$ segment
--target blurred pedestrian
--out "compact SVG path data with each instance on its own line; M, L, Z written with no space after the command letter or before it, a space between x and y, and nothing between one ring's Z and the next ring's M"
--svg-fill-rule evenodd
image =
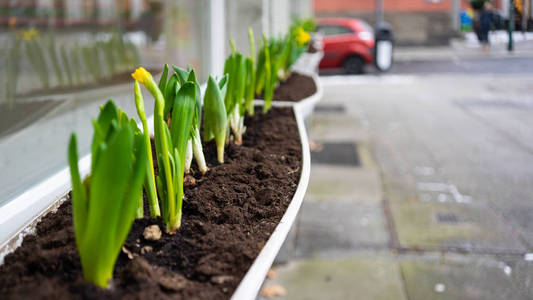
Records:
M490 48L489 33L492 23L493 19L493 8L491 3L487 1L484 4L482 9L480 13L479 25L480 33L480 41L482 45L482 50L487 52Z

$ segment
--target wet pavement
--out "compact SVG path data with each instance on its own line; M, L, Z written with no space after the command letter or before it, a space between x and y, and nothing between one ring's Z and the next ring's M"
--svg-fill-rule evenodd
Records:
M392 74L437 74L448 73L471 74L530 74L533 69L533 58L528 56L522 57L492 58L480 57L482 58L454 58L450 60L422 61L404 61L395 63L389 72ZM533 53L533 49L530 51Z
M324 97L313 117L310 136L316 144L310 185L299 217L275 267L276 276L266 280L265 286L279 286L286 294L282 299L533 299L533 254L533 223L533 121L531 114L533 107L533 68L517 72L511 70L531 64L531 60L505 59L478 60L480 70L467 74L448 66L449 71L427 73L411 68L408 75L393 74L382 76L329 76L321 78L324 88ZM330 145L353 145L353 151L332 149ZM353 165L332 160L347 161L347 152L361 164ZM509 68L491 73L500 64ZM329 161L325 158L328 154L335 155ZM426 68L435 68L430 64L421 64Z

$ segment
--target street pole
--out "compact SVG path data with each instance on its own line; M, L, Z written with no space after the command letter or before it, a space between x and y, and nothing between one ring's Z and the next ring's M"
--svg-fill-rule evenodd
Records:
M383 2L383 0L376 0L376 24L382 23L384 19Z
M521 30L523 34L526 32L527 28L527 16L528 14L526 9L527 7L527 0L523 0L522 3L521 28Z
M509 38L508 41L508 46L507 48L509 52L512 52L513 50L513 41L514 21L514 0L508 0L510 1L509 12L508 31ZM521 0L517 0L519 1Z
M460 0L452 0L452 27L453 29L456 33L460 31Z

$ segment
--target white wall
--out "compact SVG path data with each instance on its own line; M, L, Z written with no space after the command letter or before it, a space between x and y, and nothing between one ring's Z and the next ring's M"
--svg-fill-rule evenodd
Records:
M171 62L179 63L193 59L201 61L201 78L205 80L208 74L222 75L224 60L231 51L229 41L230 37L234 39L237 49L244 54L249 54L248 28L251 27L254 32L256 50L261 43L263 32L268 36L284 34L290 25L291 21L291 15L303 16L307 17L312 15L312 0L203 0L192 2L180 0L176 1L166 0L167 8L165 22L166 30L172 34L176 29L176 22L180 24L195 25L191 30L190 34L200 34L193 40L180 40L176 42L169 38L168 53ZM191 18L202 19L204 23L190 20L184 23L183 18ZM188 12L186 16L181 14L176 15L176 11ZM184 43L198 44L196 46Z
M229 43L229 39L232 38L235 40L236 48L241 52L245 54L249 54L249 49L248 28L251 27L253 31L256 44L257 45L261 38L262 33L266 31L264 19L265 13L262 1L252 0L228 0L226 3L226 38L224 46L225 54L228 55L231 51Z
M285 34L287 30L290 25L291 17L291 6L289 1L285 0L269 0L270 6L270 16L269 20L270 22L269 26L271 36L276 36Z
M223 71L225 57L226 52L224 51L227 38L226 35L226 1L222 0L210 0L209 5L209 17L210 21L209 32L209 46L210 50L209 52L210 56L209 67L209 73L216 76L222 75Z

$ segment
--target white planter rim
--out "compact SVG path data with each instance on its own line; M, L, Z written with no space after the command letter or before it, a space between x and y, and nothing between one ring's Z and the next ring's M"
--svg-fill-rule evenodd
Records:
M297 73L311 77L313 80L317 89L315 93L299 101L294 101L272 100L272 107L285 107L289 106L298 107L299 112L303 115L304 119L306 119L312 114L314 109L316 105L321 99L323 95L323 88L320 82L317 74L299 71ZM253 104L260 105L264 105L264 99L256 99Z
M300 177L298 185L294 195L282 218L270 236L268 240L241 281L231 298L233 300L242 300L255 299L259 291L267 273L271 266L288 234L295 220L304 198L309 182L311 165L308 139L303 115L300 106L292 106L297 123L300 137L302 153L302 160Z

